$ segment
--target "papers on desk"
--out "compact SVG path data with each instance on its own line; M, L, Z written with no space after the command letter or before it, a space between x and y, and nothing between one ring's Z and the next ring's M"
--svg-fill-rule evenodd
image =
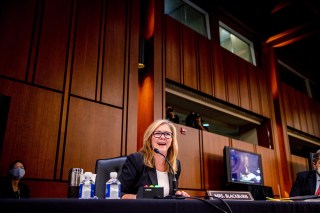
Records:
M316 202L320 202L320 196L318 195L307 195L305 196L299 196L284 198L275 199L275 198L266 197L267 200L272 201L299 201Z

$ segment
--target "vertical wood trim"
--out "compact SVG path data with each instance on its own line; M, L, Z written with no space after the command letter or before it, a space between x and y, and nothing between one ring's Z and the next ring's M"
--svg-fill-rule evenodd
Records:
M220 45L215 42L213 42L213 63L214 67L213 71L214 75L214 96L219 99L226 101L227 99L226 83L225 72L223 65L223 49Z
M197 76L196 55L196 33L192 30L186 26L182 25L182 37L183 35L182 42L182 46L183 50L182 55L183 60L182 61L183 67L182 65L183 75L183 84L189 87L194 89L198 89L198 85L197 84L198 80Z
M72 2L71 11L71 17L68 35L68 43L66 63L67 63L66 67L66 71L62 100L60 123L59 135L57 147L57 152L55 174L55 179L62 179L63 173L64 153L64 149L66 141L67 121L68 117L69 99L71 83L71 76L73 61L76 28L77 14L78 1L76 0Z
M292 111L290 103L289 93L287 84L283 83L281 83L282 99L284 111L287 125L291 127L294 127Z
M165 47L164 45L165 51L164 62L165 74L166 78L179 83L182 83L181 58L180 31L175 29L179 29L180 26L179 23L168 16L165 16L164 33L165 31L164 41ZM155 25L155 26L157 30L157 25Z
M200 35L197 36L198 46L198 61L199 77L198 76L199 81L198 83L200 91L205 93L211 96L213 96L213 78L212 74L213 72L211 60L212 59L210 46L211 48L211 42L206 38Z

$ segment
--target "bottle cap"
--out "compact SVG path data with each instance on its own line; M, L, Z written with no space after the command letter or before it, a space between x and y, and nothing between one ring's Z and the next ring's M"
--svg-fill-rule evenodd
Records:
M92 176L92 172L85 172L84 175L85 179L87 177L91 177Z
M110 175L110 177L114 179L117 178L117 172L111 172Z

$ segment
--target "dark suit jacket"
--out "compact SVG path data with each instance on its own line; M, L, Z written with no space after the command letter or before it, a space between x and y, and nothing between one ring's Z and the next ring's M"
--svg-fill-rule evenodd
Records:
M19 197L17 197L13 190L10 179L6 179L0 183L0 198L30 198L30 191L29 186L25 184L20 181L19 181L18 185L19 187L20 193Z
M313 171L305 171L297 173L297 176L295 181L291 189L289 197L297 196L312 195L316 194L315 193L316 185L317 178L316 180L316 175L317 175L315 170L311 170Z
M140 152L136 152L127 156L127 158L122 168L122 171L118 178L121 183L122 196L125 194L137 194L139 187L142 187L146 185L158 185L156 170L155 168L151 168L146 166L143 161L143 157ZM173 185L172 183L173 177L170 172L169 177L169 187L170 185L169 194L174 196L173 189ZM181 171L180 161L177 160L178 169L176 174L177 184L178 186L178 181Z

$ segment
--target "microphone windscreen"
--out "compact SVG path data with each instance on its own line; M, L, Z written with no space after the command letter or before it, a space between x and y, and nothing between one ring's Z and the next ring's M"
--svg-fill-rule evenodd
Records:
M156 148L154 148L154 152L157 153L161 152Z

